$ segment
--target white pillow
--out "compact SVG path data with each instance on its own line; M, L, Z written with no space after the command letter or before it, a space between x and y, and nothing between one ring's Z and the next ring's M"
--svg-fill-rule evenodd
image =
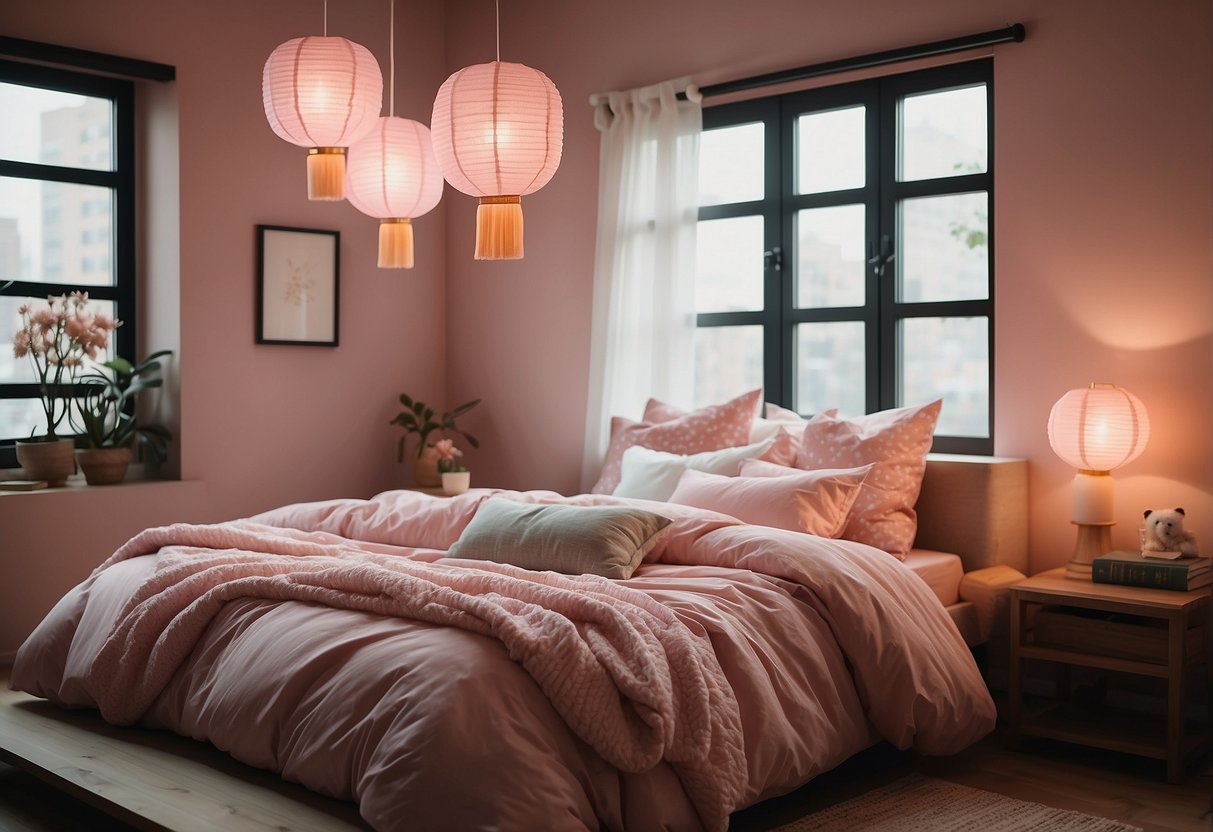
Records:
M626 448L622 457L620 482L612 493L616 496L651 500L665 502L674 492L684 471L688 469L727 476L736 476L745 460L759 457L772 447L775 436L757 443L688 455L682 455L649 449L636 445Z

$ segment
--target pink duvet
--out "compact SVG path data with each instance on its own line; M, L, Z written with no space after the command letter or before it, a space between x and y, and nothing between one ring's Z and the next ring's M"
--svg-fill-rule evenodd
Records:
M725 829L729 812L795 787L881 738L928 753L956 752L992 730L995 710L965 645L931 591L893 557L861 545L742 524L714 513L665 504L641 504L676 520L630 581L529 572L504 565L442 558L484 499L496 495L520 501L598 505L625 502L614 497L478 491L448 500L400 490L373 498L289 506L245 521L209 526L173 526L141 533L60 602L19 651L11 685L67 706L99 708L110 721L163 727L213 743L239 759L338 798L354 800L375 829Z

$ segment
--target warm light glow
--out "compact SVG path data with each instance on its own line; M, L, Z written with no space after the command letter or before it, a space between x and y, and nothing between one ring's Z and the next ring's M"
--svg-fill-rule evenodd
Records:
M439 90L434 103L431 125L435 152L445 180L462 193L478 197L519 197L535 192L548 183L560 164L563 138L563 110L559 92L546 74L522 64L498 61L466 67L451 75ZM491 202L492 208L478 210L477 259L498 259L522 257L521 203L502 208Z
M305 37L288 40L272 52L263 69L263 105L268 122L277 136L293 144L309 148L346 148L374 125L382 106L383 82L378 63L367 48L340 37ZM341 199L344 169L327 160L312 162L315 156L309 156L309 199ZM312 196L313 165L323 169L318 182L322 196Z
M384 268L411 268L413 264L413 232L409 221L430 212L442 198L443 179L433 150L430 131L424 124L408 119L389 116L380 118L370 132L349 147L346 183L346 196L351 205L363 213L384 221L380 228L379 267ZM402 221L403 228L389 228L389 220Z
M1149 437L1149 420L1145 407L1139 399L1127 390L1108 384L1093 384L1088 388L1070 390L1052 408L1048 424L1048 434L1051 447L1058 456L1078 470L1104 472L1111 471L1135 459L1144 449Z

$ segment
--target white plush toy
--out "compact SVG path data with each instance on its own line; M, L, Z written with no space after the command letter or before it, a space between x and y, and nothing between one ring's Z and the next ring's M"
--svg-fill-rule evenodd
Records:
M1185 512L1182 508L1163 510L1148 510L1144 511L1145 525L1145 540L1142 551L1165 552L1179 552L1185 555L1197 555L1196 539L1194 534L1185 530L1183 526Z

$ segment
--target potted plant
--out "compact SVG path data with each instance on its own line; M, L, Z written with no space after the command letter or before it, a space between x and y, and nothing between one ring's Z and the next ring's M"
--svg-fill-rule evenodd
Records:
M17 309L22 322L13 337L13 354L18 359L28 357L34 369L46 423L45 435L17 442L16 453L28 479L46 481L51 487L63 485L75 469L72 438L61 437L58 430L69 410L77 379L86 360L94 360L108 346L110 333L122 324L103 313L94 314L89 310L87 292L75 292L67 295L47 297L46 306L36 308L27 302Z
M136 366L121 357L101 364L109 373L97 370L81 378L82 394L76 398L78 414L83 432L80 440L83 446L74 452L89 485L113 484L123 480L133 455L133 446L138 442L145 446L152 462L163 463L167 455L167 446L172 434L161 425L144 425L139 423L136 404L140 393L147 389L160 387L164 381L158 375L161 368L160 358L171 355L171 351L165 350L153 354Z
M466 492L470 486L470 472L458 461L463 452L449 439L443 439L434 444L435 449L438 455L437 468L441 477L441 486L444 493L449 496L454 496Z
M480 399L470 401L436 416L435 409L403 393L399 399L404 408L390 423L401 426L405 430L398 443L398 461L403 462L406 442L410 434L417 434L419 439L413 465L416 482L419 486L435 487L441 484L438 462L439 457L434 444L428 442L428 437L435 431L459 433L474 448L479 448L479 442L475 437L456 426L456 419L464 415L480 403Z

